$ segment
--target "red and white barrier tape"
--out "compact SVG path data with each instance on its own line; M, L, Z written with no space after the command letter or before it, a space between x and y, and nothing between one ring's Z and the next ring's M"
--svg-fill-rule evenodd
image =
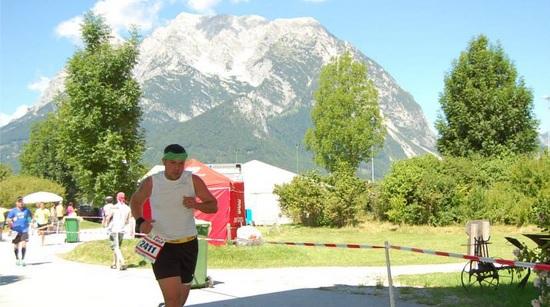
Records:
M456 253L436 251L432 250L401 246L389 245L391 249L421 253L440 256L464 259L473 261L495 263L508 266L515 267L530 268L534 270L550 271L550 264L525 262L512 260L508 260L500 258L481 257L477 256ZM358 248L365 248L382 249L386 247L378 245L356 244L346 244L324 243L314 243L292 242L285 242L267 241L264 243L273 244L277 244L297 246L322 247L349 248L357 249Z
M270 244L289 245L300 246L319 247L342 248L350 248L355 249L364 248L368 249L371 248L375 249L379 248L383 250L384 246L373 245L361 244L348 244L342 243L344 244L336 243L320 243L298 242L283 242L269 241L264 242Z
M471 260L481 262L497 263L498 264L514 267L530 268L535 270L550 271L550 264L538 263L525 262L512 260L508 260L500 258L483 257L463 254L446 252L436 251L432 250L409 247L402 246L390 245L390 248L398 250L408 251L447 257L457 258Z

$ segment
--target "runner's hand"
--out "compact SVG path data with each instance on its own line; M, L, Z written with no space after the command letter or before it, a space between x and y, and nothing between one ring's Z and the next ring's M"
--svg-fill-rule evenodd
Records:
M153 227L154 219L153 221L149 221L145 220L145 221L141 223L139 231L140 233L149 234L151 231Z
M191 209L195 209L196 207L197 201L196 203L195 197L187 197L187 196L183 198L183 205L187 208Z

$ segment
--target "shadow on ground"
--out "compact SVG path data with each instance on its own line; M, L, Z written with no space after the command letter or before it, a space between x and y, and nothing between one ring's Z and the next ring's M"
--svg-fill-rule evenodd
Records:
M23 276L15 275L0 275L0 286L2 286L10 284L23 280L24 278Z
M257 295L247 297L229 298L221 301L190 305L190 306L205 307L221 306L228 307L276 306L295 307L319 307L362 306L385 306L389 305L388 288L380 287L353 286L343 285L336 285L331 287L313 288L297 289L286 291ZM215 288L207 288L201 290L204 291L220 294ZM410 304L402 303L398 306L420 306L411 302Z
M298 307L324 307L357 306L390 306L388 287L380 286L362 286L337 285L329 287L299 289L244 297L229 297L225 300L207 303L195 304L191 306L200 307L212 307L216 306L233 307L273 306ZM538 292L531 285L522 290L515 284L501 285L496 288L485 288L475 287L466 291L462 286L452 287L428 288L406 287L394 287L395 300L400 307L437 306L473 306L496 307L529 306L532 299L538 297ZM201 290L218 294L224 294L216 291L215 287Z

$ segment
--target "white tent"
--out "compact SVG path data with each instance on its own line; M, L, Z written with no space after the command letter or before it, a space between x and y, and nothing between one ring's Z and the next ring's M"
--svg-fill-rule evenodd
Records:
M164 171L165 168L164 165L154 165L140 180L140 181L144 179L149 176L153 175L162 171Z
M252 219L256 225L268 225L276 223L281 224L286 224L291 222L288 217L282 215L279 204L278 196L272 193L276 184L290 183L296 174L294 173L257 160L253 160L246 163L242 164L242 174L245 187L245 209L252 209Z
M53 202L59 202L63 200L63 198L62 197L58 195L53 193L40 191L41 192L37 192L29 194L23 197L23 202L27 204L37 203L40 202L46 203Z

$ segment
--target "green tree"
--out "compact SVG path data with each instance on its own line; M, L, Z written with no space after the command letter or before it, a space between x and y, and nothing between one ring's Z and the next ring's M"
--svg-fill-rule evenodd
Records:
M84 197L99 204L106 195L111 195L117 191L132 192L135 188L136 182L143 170L140 161L144 146L143 132L139 126L142 113L138 103L141 96L140 86L132 76L132 70L137 61L139 38L136 30L132 31L129 39L123 43L114 45L110 43L110 29L105 23L102 17L87 12L82 25L82 34L85 47L74 54L67 64L66 93L61 99L59 114L60 123L59 127L61 156L62 160L67 162L73 172L76 182Z
M21 173L33 176L52 180L61 184L67 192L66 199L74 199L77 195L78 191L70 167L60 156L60 136L58 132L59 124L57 113L50 113L45 120L37 123L32 127L28 143L24 145L22 152L19 158L21 165Z
M382 119L379 111L378 94L373 82L367 78L367 69L365 64L354 60L348 51L323 67L320 74L319 87L314 94L316 104L313 108L311 114L314 127L306 132L305 141L307 149L313 152L316 163L331 172L335 170L340 162L346 162L355 170L361 162L373 157L373 147L378 150L384 139L385 131L382 124Z
M2 181L7 178L11 176L12 176L13 172L11 168L7 165L2 163L0 163L0 181Z
M537 147L537 120L533 117L532 91L526 87L523 80L517 76L516 68L508 58L499 44L495 46L490 45L486 36L481 35L471 41L466 51L462 52L458 60L453 62L451 73L446 74L444 92L439 98L443 113L435 123L440 136L437 142L438 150L445 155L460 156L470 156L477 153L482 156L493 156L505 153L528 153L534 151Z

